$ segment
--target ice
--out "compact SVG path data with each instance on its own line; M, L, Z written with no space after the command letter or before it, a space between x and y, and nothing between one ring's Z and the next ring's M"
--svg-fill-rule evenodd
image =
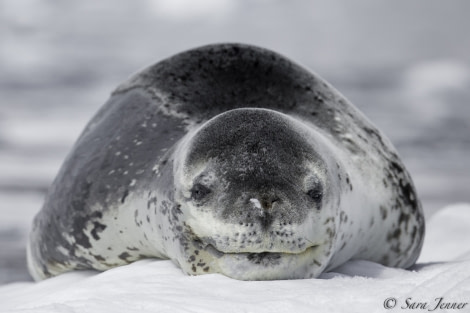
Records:
M396 304L395 310L403 310L418 302L428 306L426 311L431 310L441 301L439 305L454 304L462 307L454 312L470 312L470 289L470 249L467 244L470 230L470 204L458 204L444 208L433 216L428 224L427 237L420 262L410 270L390 268L371 262L359 260L351 261L317 279L270 281L237 281L218 274L187 276L169 260L145 260L99 273L88 271L67 273L38 283L17 283L0 287L0 312L48 312L52 313L85 312L257 312L384 312L386 305ZM443 312L439 307L435 312Z

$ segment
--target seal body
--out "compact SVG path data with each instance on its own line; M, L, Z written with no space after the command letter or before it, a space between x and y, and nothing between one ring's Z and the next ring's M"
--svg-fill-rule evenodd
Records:
M28 247L28 267L34 279L42 279L75 269L91 269L104 270L143 258L170 259L188 274L220 273L241 280L288 279L315 277L351 259L365 259L396 267L410 267L419 255L424 237L424 217L412 181L391 143L349 102L321 78L278 54L261 48L237 44L222 44L203 47L178 54L142 71L117 88L108 101L88 124L65 161L46 198L45 204L34 220Z

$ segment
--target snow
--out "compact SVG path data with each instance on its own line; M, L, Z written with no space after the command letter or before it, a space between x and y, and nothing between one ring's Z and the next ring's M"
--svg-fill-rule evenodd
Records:
M378 264L360 260L351 261L329 273L325 273L318 279L271 281L237 281L218 274L187 276L171 262L166 260L145 260L100 273L89 271L67 273L38 283L17 283L0 287L0 312L7 312L225 312L384 312L386 305L396 305L391 313L421 305L413 311L432 311L440 300L442 306L456 306L448 312L470 312L470 291L470 249L466 241L470 236L470 204L456 204L442 209L432 216L427 225L427 235L421 258L412 270L388 268ZM438 308L433 312L445 312L445 309Z
M470 240L470 208L468 204L455 204L436 213L433 217L427 224L428 232L426 233L424 246L418 262L440 262L450 260L464 259L465 253L470 260L470 248L467 241ZM463 250L462 247L469 247Z

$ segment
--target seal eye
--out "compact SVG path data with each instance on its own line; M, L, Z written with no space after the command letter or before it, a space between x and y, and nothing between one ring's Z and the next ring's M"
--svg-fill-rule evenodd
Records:
M311 200L313 200L318 206L319 209L323 196L322 190L321 186L319 186L308 190L307 194Z
M191 196L193 199L198 201L201 200L211 192L211 190L203 185L198 183L193 186L194 187L190 190L191 192Z

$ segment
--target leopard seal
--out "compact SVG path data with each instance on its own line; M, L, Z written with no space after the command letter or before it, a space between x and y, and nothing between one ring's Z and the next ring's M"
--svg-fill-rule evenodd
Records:
M240 44L218 44L201 47L175 55L143 70L118 87L84 129L49 190L43 207L34 220L27 249L29 273L38 280L76 269L104 270L145 258L170 259L187 274L220 273L239 280L297 279L315 277L352 259L365 259L389 266L406 268L414 264L421 250L425 228L422 209L411 178L390 141L335 89L321 78L283 56L263 48Z

